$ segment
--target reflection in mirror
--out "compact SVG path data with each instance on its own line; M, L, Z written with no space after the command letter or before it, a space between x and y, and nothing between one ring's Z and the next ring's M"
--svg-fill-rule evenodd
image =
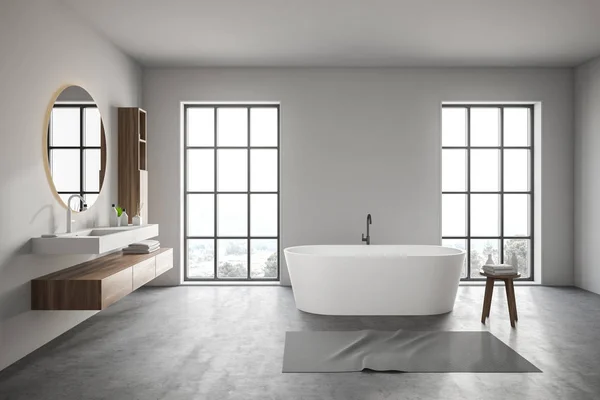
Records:
M88 208L94 204L100 193L104 179L106 167L106 145L103 122L98 108L93 99L85 89L77 86L69 86L62 91L57 98L51 110L47 135L47 166L55 193L66 206L68 198L74 195L79 195L84 198ZM81 211L85 209L83 201L74 199L69 206L75 211Z

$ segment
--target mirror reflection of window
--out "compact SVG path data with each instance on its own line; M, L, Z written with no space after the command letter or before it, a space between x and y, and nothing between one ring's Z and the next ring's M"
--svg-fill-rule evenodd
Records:
M86 102L77 104L72 102L61 102L57 101L52 109L48 136L48 154L50 171L58 194L65 203L71 195L78 194L84 197L89 207L95 202L99 195L103 181L102 155L103 145L103 131L100 113L95 103ZM72 208L77 211L81 211L81 204L73 201Z

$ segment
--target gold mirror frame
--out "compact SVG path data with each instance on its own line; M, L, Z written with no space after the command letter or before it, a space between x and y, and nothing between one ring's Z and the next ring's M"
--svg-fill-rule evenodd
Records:
M50 169L50 162L48 153L49 135L48 131L52 113L55 104L61 94L70 87L78 87L87 92L93 100L94 98L89 91L82 86L74 83L68 83L60 86L52 95L48 106L46 110L42 132L42 147L43 163L46 177L52 193L57 202L65 209L67 209L67 205L60 196L54 182L51 170ZM104 150L101 154L101 173L99 193L100 194L104 185L106 175L108 154L106 140L106 132L102 116L100 113L101 133L101 146ZM88 210L94 205L92 204L88 209L80 211L72 210L72 212L83 212ZM95 105L99 108L98 104Z

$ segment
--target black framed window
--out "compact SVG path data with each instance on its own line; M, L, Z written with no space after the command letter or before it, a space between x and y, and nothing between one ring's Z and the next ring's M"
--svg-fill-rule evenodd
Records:
M66 204L69 197L73 194L77 194L85 198L87 204L93 204L99 196L103 178L102 169L102 152L103 140L101 116L99 110L95 104L55 103L51 113L48 131L48 156L50 171L53 177L53 181L58 194ZM72 206L78 204L73 202Z
M237 281L260 280L279 281L279 155L280 109L279 104L184 104L184 236L184 276L186 281L209 281L220 280Z
M534 242L533 227L533 204L534 109L532 105L503 104L443 104L442 109L442 245L465 249L467 254L461 279L466 280L480 279L479 270L490 254L495 263L517 263L523 280L533 280L533 246Z

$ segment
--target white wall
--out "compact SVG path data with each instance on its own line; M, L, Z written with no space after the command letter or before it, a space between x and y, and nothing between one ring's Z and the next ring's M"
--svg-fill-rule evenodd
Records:
M117 198L117 178L116 155L117 149L116 106L139 106L141 75L139 67L105 40L83 25L71 11L55 0L5 0L0 7L0 370L91 316L94 312L66 312L30 311L30 280L84 261L86 257L38 256L30 254L30 238L46 233L65 229L65 211L54 198L47 181L43 164L42 137L45 131L44 118L52 97L60 86L68 83L77 84L87 89L97 102L102 113L107 131L108 155L108 169L104 189L98 201L91 210L77 217L79 225L108 224L108 208Z
M164 245L176 248L176 258L181 256L181 179L180 101L281 101L281 177L282 247L319 243L340 244L359 243L367 212L373 214L372 237L374 243L440 243L440 106L443 101L538 101L542 103L543 141L537 145L542 155L542 198L541 207L543 239L541 283L552 285L569 285L573 283L573 75L570 69L177 69L153 69L143 71L143 104L149 114L150 221L161 224L161 240ZM180 280L180 267L158 281L163 284L177 284ZM289 284L289 276L283 264L282 283Z
M574 275L576 286L600 294L600 259L598 251L600 247L600 131L600 57L577 68L575 75L575 126L576 130L575 143L575 265Z

